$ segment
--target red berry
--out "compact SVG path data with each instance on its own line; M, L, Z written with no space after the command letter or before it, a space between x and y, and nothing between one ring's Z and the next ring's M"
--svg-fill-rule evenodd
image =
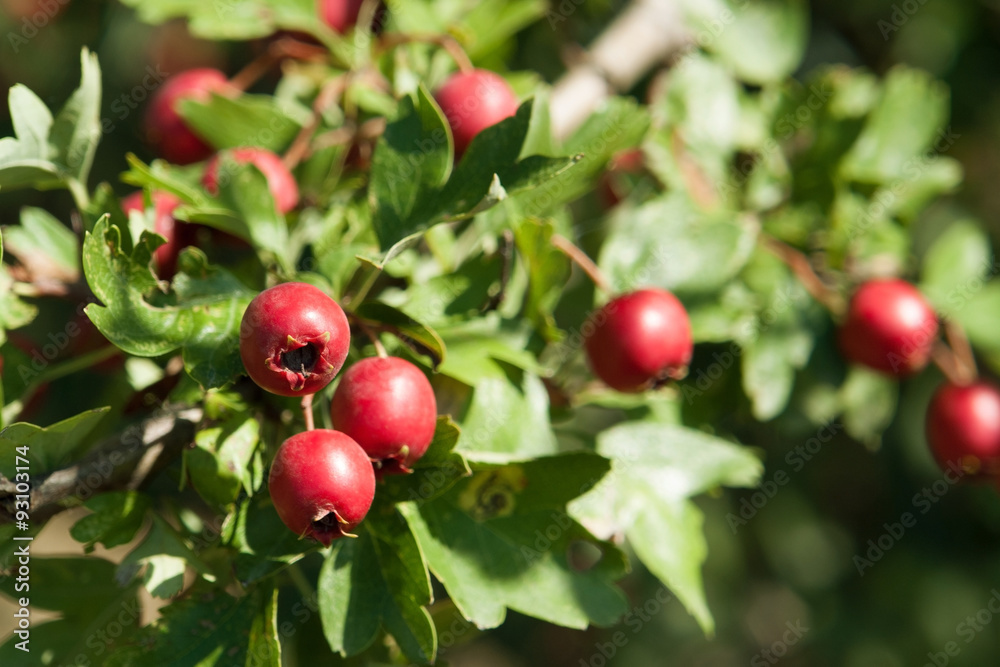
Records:
M328 547L333 540L349 534L364 518L374 498L375 480L372 464L360 446L345 434L331 430L319 429L300 433L289 438L279 448L269 473L269 492L278 515L288 528L300 536L313 538Z
M340 33L345 33L357 23L363 0L320 0L319 9L322 20L334 31Z
M882 279L867 282L857 289L850 302L846 318L840 328L838 336L841 349L847 360L898 377L909 375L922 369L928 362L938 330L938 322L935 312L922 295L913 285L898 279Z
M970 474L997 475L1000 471L1000 390L992 384L980 381L967 386L945 384L935 392L928 409L926 423L927 436L933 455L943 470L959 468Z
M610 387L623 392L641 392L670 378L677 379L685 374L693 352L693 343L690 322L685 308L673 294L662 289L648 288L617 297L592 314L584 327L586 352L593 372Z
M165 238L166 242L154 251L153 259L161 278L168 279L175 274L178 255L181 249L194 243L194 227L186 223L174 221L173 212L181 203L179 199L169 193L161 191L154 191L151 196L155 212L154 231ZM127 214L133 211L144 212L145 206L143 192L139 191L126 196L122 201L122 210Z
M502 77L488 70L476 69L466 73L457 73L450 77L437 92L435 97L450 125L454 139L456 155L462 155L475 136L485 129L515 114L518 107L518 100L512 89Z
M294 282L281 284L263 291L252 300L243 316L240 329L240 354L248 374L259 386L273 393L286 396L302 396L319 391L333 379L342 366L348 352L350 337L348 321L342 309L333 299L312 285Z
M263 148L249 147L241 147L224 152L237 163L252 164L264 175L277 208L282 213L289 213L299 202L299 190L293 175L276 154ZM219 176L219 163L222 153L213 157L207 165L201 182L212 195L218 194Z
M410 468L426 451L434 436L437 416L436 399L430 383L422 372L413 364L403 359L394 357L385 358L371 357L356 363L345 372L334 394L331 404L331 415L334 427L348 435L358 442L372 460L381 461L380 472L386 474L410 472Z
M147 138L160 155L169 161L181 165L197 162L206 158L212 153L212 148L208 145L186 125L179 112L180 101L189 99L200 102L208 102L211 92L226 93L234 92L226 77L221 71L211 68L197 68L184 71L167 79L151 99L145 118L145 129Z

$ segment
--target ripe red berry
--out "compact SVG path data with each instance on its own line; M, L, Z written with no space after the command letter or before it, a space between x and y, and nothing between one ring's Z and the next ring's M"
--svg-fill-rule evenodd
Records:
M252 164L264 175L277 208L282 213L289 213L299 202L299 189L294 177L278 155L263 148L251 147L242 147L226 151L230 158L240 164ZM219 170L221 153L214 156L207 165L202 181L206 189L213 195L217 194L220 179Z
M518 107L518 100L512 89L502 77L488 70L475 69L470 72L457 73L450 77L437 92L435 97L450 125L454 139L456 155L462 155L475 136L485 129L515 114Z
M319 391L333 379L342 366L348 352L350 337L348 321L342 309L333 299L312 285L294 282L281 284L263 291L252 300L243 316L240 329L240 354L248 374L259 386L273 393L286 396L302 396Z
M967 386L945 384L935 392L928 409L926 423L927 438L934 456L943 469L960 468L970 474L997 475L1000 471L1000 390L992 384L980 381Z
M895 376L909 375L922 369L928 362L938 330L938 322L935 312L922 295L913 285L898 279L882 279L867 282L857 289L850 302L846 318L839 330L838 337L841 350L847 360Z
M372 460L380 461L380 473L385 474L405 473L426 451L434 436L437 414L435 395L428 379L415 365L403 359L394 357L385 358L371 357L352 365L344 374L334 394L331 404L331 416L334 427L348 435L358 442Z
M288 528L300 536L313 538L328 547L333 540L349 534L364 519L374 499L375 479L372 464L360 446L345 434L332 430L318 429L300 433L289 438L279 447L269 474L269 492L278 515Z
M586 353L593 372L610 387L623 392L641 392L670 378L677 379L685 374L693 352L693 343L690 322L685 308L673 294L661 289L647 288L617 297L592 314L584 327Z
M322 20L334 31L340 33L345 33L357 23L363 0L320 0L319 9Z
M197 162L206 158L212 153L212 148L188 127L179 113L180 102L188 99L204 103L210 99L210 93L231 94L235 92L223 72L212 68L197 68L181 72L167 79L151 99L144 121L147 138L156 151L168 161L181 165Z
M170 279L176 271L176 262L180 250L194 243L194 227L186 223L174 221L173 212L181 203L179 199L169 193L161 191L154 191L151 197L155 212L154 231L165 238L166 242L154 251L153 260L161 278ZM126 196L122 201L122 210L127 214L133 211L144 212L145 206L143 192L139 191Z

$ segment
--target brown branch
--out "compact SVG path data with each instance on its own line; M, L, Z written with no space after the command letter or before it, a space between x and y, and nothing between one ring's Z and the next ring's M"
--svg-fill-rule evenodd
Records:
M564 237L558 234L554 234L550 240L553 246L565 254L585 272L599 289L609 295L613 295L614 291L611 285L599 268L580 248Z
M404 44L415 43L424 43L436 45L444 49L455 62L461 72L466 73L473 71L474 66L464 49L454 38L448 35L432 34L410 34L392 33L382 37L379 44L381 50L389 50Z
M305 61L318 62L325 61L328 57L328 51L323 47L306 43L290 37L284 37L271 43L265 51L258 56L230 79L230 85L237 90L245 91L268 72L275 65L282 60L289 58Z
M184 410L159 414L129 427L121 434L104 442L77 462L64 468L35 476L31 479L29 522L36 525L74 504L67 501L81 501L101 493L114 490L134 490L141 487L167 465L188 445L193 442L196 426L203 414L201 408L190 408ZM0 525L15 521L16 484L0 474Z
M945 320L944 325L945 337L955 357L956 363L961 370L962 376L966 384L970 384L978 379L978 371L973 350L964 331L959 324L951 320Z
M826 283L815 273L809 260L804 254L792 247L772 237L761 236L763 247L784 262L794 274L809 293L835 316L840 316L846 311L846 304L840 295L828 287Z

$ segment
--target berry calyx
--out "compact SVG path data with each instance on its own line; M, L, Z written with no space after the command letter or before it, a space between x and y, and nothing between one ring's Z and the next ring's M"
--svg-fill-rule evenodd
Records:
M289 438L279 447L269 473L269 493L278 515L288 528L301 537L309 537L328 547L333 540L345 536L354 536L350 533L365 517L374 499L375 481L373 467L361 447L348 436L334 430L318 429L300 433Z
M331 416L334 427L352 437L376 464L378 474L395 474L411 472L411 467L425 452L433 439L437 420L436 399L430 383L425 376L414 364L397 357L371 357L352 365L344 374L333 396L331 404Z
M154 208L154 231L166 239L165 243L161 245L154 251L153 259L159 275L162 279L169 279L175 274L177 259L181 249L194 243L194 227L185 223L176 221L173 216L173 212L181 203L177 197L164 191L152 191L151 198ZM145 201L142 191L137 191L123 198L121 203L123 212L127 215L134 211L142 213L145 211Z
M219 167L222 154L226 154L237 163L254 165L264 175L278 211L284 214L295 208L299 200L299 189L294 177L290 171L276 154L266 149L254 147L242 147L232 149L215 155L208 163L202 179L203 184L207 191L213 195L217 195L220 181ZM225 179L227 175L223 174L220 178Z
M659 385L671 379L680 379L685 375L693 352L693 343L691 327L687 312L679 300L667 290L648 288L616 297L591 315L584 327L585 348L590 365L595 375L612 388L622 392L640 392Z
M939 327L937 317L933 309L916 287L900 279L880 279L867 282L860 286L851 298L846 317L838 332L840 348L847 360L893 376L901 377L915 373L927 365Z
M348 353L350 334L347 317L336 301L314 286L303 283L284 283L263 291L252 300L242 318L240 330L240 354L247 372L256 383L267 391L284 396L302 396L315 393L327 385L340 370Z
M184 99L207 103L212 92L223 94L236 94L223 72L212 68L196 68L181 72L167 79L152 97L144 119L145 132L149 142L160 155L172 163L184 165L200 161L211 155L213 149L186 124L179 111L180 104Z
M927 438L934 457L944 470L960 469L966 474L995 476L1000 473L1000 389L989 383L981 381L965 386L945 384L936 391L928 408L926 423Z
M515 114L518 108L518 100L512 89L502 77L488 70L476 69L468 72L459 72L450 77L434 95L452 130L456 156L464 153L473 138L483 130Z

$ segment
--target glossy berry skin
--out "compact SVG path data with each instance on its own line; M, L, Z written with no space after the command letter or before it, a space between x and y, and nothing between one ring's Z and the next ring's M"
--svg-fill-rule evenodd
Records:
M321 0L318 4L320 16L324 23L337 33L345 33L357 23L363 0Z
M282 396L302 396L315 393L329 384L341 368L348 353L350 334L347 318L340 306L330 297L314 286L303 283L283 283L263 291L252 300L244 313L240 329L240 352L243 363L250 377L265 390Z
M278 515L288 528L300 536L313 538L328 547L334 539L347 535L364 519L372 503L375 489L375 478L372 465L362 448L348 436L334 430L319 429L300 433L289 438L278 449L269 474L269 492Z
M435 97L449 123L453 135L456 155L462 155L475 136L485 129L515 114L518 108L518 100L512 89L502 77L488 70L475 69L466 73L457 73L450 77L437 92Z
M222 155L226 154L237 163L252 164L264 175L277 208L283 215L295 208L299 200L298 186L293 175L276 154L263 148L249 147L242 147L229 150L214 156L207 165L201 182L212 195L218 194L219 178L219 165Z
M174 164L185 165L206 159L212 152L212 148L207 144L186 125L179 112L180 102L188 99L200 102L208 101L212 91L222 94L235 92L227 78L221 71L211 68L196 68L181 72L167 79L152 97L144 119L146 136L153 147L163 157Z
M886 374L901 377L917 372L928 363L938 331L938 321L934 310L917 289L909 283L898 279L883 279L866 282L858 288L851 299L846 317L838 332L840 348L848 361L863 365Z
M967 386L945 384L936 391L928 408L926 423L926 432L931 451L943 470L960 469L965 473L980 475L997 475L1000 471L1000 390L992 384L980 381Z
M437 418L436 399L430 383L425 376L414 364L397 357L370 357L352 365L344 374L334 394L331 404L331 416L334 427L350 436L357 441L377 466L381 474L406 473L426 451L434 436Z
M621 392L641 392L670 379L678 379L685 375L693 352L693 342L690 322L685 308L673 294L661 289L647 288L617 297L591 315L583 330L585 337L585 348L590 365L596 376L609 386Z
M161 278L168 279L175 275L178 253L184 248L194 243L194 227L186 223L174 221L173 212L181 203L179 199L169 193L161 191L154 191L151 196L154 207L154 231L165 238L166 242L154 250L153 259ZM138 190L122 199L122 210L127 215L133 211L144 213L145 203L143 192Z

